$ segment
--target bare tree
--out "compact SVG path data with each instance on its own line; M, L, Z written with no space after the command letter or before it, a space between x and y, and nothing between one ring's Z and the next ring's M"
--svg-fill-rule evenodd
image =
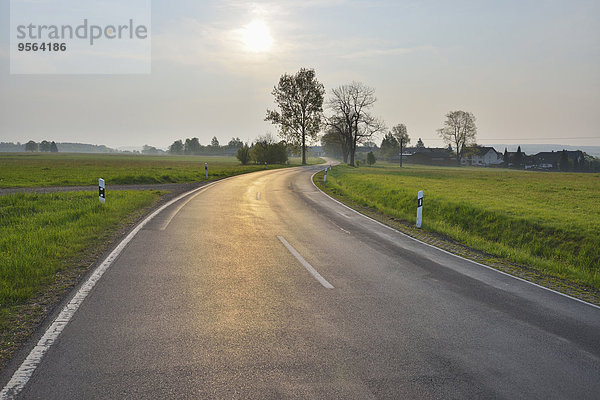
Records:
M342 158L346 164L347 163L349 151L345 138L338 130L335 126L328 126L324 134L321 138L321 144L326 154L333 156L337 158Z
M358 144L368 140L375 134L384 130L385 126L382 121L372 116L369 111L373 106L376 100L373 89L358 82L354 82L350 84L341 86L332 90L332 96L328 102L328 107L334 113L331 117L327 119L327 124L336 130L343 138L343 140L347 147L350 160L348 164L354 167L355 152Z
M400 148L400 167L402 167L403 158L402 160L403 151L407 144L410 143L410 139L407 130L406 126L403 124L398 124L392 128L392 132L398 143Z
M302 68L296 75L282 75L277 86L272 91L280 111L267 110L266 120L280 126L280 135L292 146L301 146L302 156L302 164L306 164L306 136L316 140L322 121L322 108L325 90L322 84L317 81L314 70Z
M475 123L475 118L472 113L463 111L451 111L446 116L446 120L444 123L444 127L438 130L438 133L445 142L453 144L456 152L457 165L460 165L460 161L466 146L468 146L475 141L477 130Z

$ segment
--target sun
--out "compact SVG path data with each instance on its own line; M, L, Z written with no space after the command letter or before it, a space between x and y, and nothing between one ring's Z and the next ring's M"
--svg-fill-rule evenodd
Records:
M240 31L241 35L241 40L246 50L257 53L266 52L272 47L273 41L269 28L263 21L255 20L244 26Z

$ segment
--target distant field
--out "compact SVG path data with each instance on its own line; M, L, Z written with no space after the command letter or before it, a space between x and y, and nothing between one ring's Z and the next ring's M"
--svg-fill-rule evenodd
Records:
M418 190L424 190L423 228L443 235L471 247L505 259L600 288L600 174L527 172L502 169L446 168L407 166L403 168L389 164L377 165L373 167L354 168L343 166L336 167L328 175L327 189L336 194L395 218L414 223L416 218L416 199Z
M205 180L204 162L208 163L209 181L248 172L264 169L264 165L251 165L243 166L235 157L197 156L156 156L109 154L69 154L59 153L55 154L41 153L2 153L0 157L0 188L52 186L98 185L98 178L103 178L107 184L138 184L194 182ZM299 165L301 161L297 158L292 158L289 165ZM319 163L320 159L309 159L309 163ZM274 165L267 168L278 168L282 166Z

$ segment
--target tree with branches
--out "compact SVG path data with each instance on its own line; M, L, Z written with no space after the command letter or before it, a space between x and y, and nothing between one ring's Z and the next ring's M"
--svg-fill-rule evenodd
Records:
M306 143L307 137L314 140L321 129L323 105L325 90L323 85L317 80L314 69L302 69L294 75L283 74L272 92L279 111L267 110L266 120L280 126L280 135L290 146L297 147L301 146L302 164L306 164Z
M475 118L472 113L458 110L460 111L451 111L446 115L446 119L442 128L438 130L438 133L442 138L446 142L454 145L457 163L459 166L465 148L475 142L477 130L475 123Z
M341 86L332 90L332 96L328 102L328 108L334 113L331 117L327 119L328 126L332 127L342 136L345 143L348 148L349 158L349 165L354 166L354 162L357 145L368 140L376 134L384 130L385 126L380 120L371 115L370 111L376 101L374 94L374 89L357 82L351 82L353 83Z
M410 139L407 130L406 126L403 124L398 124L392 128L392 134L396 139L399 145L400 149L400 167L402 167L402 163L403 161L402 157L405 146L410 143Z

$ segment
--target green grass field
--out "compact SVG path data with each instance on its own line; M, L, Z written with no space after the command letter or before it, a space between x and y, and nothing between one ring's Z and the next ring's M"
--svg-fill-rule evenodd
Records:
M135 211L153 204L161 193L152 191L116 191L111 193L110 201L103 205L98 202L97 192L69 192L49 194L27 194L23 193L0 196L0 307L10 306L29 299L62 268L66 267L73 259L111 235L114 230Z
M208 163L209 180L213 180L253 171L264 169L264 165L243 165L234 157L200 156L157 156L110 154L16 153L2 153L0 157L0 188L58 186L97 185L99 178L103 178L107 185L124 184L180 183L202 181L206 180L205 176L204 163ZM299 165L301 161L297 158L290 158L290 165ZM310 158L309 163L320 163L320 159ZM271 165L267 168L280 168L280 165Z
M502 169L460 168L442 168L419 166L406 166L402 168L388 163L371 167L352 168L345 166L336 167L328 175L327 190L386 215L412 223L416 221L416 199L418 190L424 190L423 229L441 234L468 246L498 257L548 273L600 288L600 174L527 172Z
M10 358L12 353L33 331L50 307L59 300L88 268L125 226L134 222L143 212L154 204L162 193L157 191L116 191L111 193L110 201L103 205L99 204L97 191L83 191L46 194L20 193L0 196L0 367Z

